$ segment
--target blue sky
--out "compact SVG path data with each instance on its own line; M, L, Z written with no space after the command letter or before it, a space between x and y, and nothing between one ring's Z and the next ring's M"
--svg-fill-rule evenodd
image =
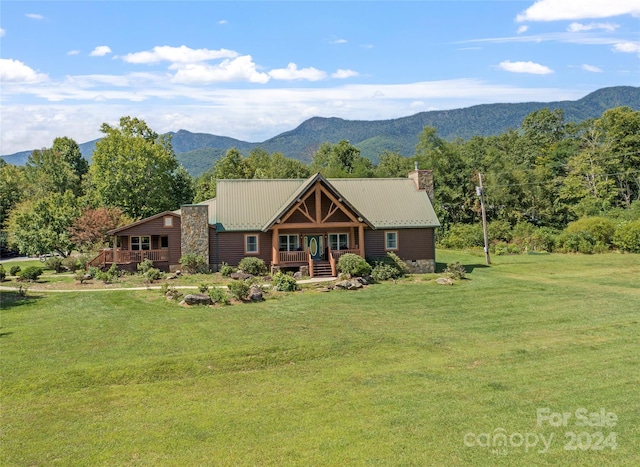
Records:
M80 143L100 137L99 126L104 122L116 124L121 116L140 117L159 133L181 129L233 137L248 141L261 141L291 129L313 116L366 120L397 118L423 111L466 107L482 103L575 100L599 88L620 85L640 86L640 1L634 0L401 1L252 1L138 1L4 1L0 2L0 154L51 146L55 137L68 136Z

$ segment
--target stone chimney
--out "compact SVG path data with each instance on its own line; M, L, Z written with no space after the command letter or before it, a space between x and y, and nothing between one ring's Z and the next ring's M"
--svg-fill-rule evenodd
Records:
M200 254L206 258L209 264L209 236L208 205L183 205L181 208L181 254L184 255L189 253Z
M418 164L416 160L414 170L408 174L408 178L412 179L414 181L417 190L426 192L432 204L434 203L434 186L433 175L432 170L422 170L418 169Z

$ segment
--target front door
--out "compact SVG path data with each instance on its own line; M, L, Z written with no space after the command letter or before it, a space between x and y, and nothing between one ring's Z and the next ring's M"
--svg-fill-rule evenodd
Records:
M311 256L314 261L321 260L323 255L323 250L322 241L323 237L320 235L310 235L305 237L306 239L306 245Z

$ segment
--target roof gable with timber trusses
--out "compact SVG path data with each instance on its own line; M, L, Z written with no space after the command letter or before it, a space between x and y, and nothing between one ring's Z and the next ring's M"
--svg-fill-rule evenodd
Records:
M336 190L333 185L318 173L305 181L274 214L260 230L267 231L276 225L284 227L293 224L300 226L316 227L328 224L339 224L343 223L346 225L365 224L372 228L372 224Z

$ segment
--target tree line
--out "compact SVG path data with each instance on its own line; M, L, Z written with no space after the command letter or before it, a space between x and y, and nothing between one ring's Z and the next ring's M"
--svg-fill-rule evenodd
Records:
M579 218L625 211L640 211L640 113L626 106L605 111L599 118L577 123L565 121L563 111L543 109L529 114L518 129L513 129L496 136L476 136L466 140L445 141L432 126L422 129L413 157L405 157L394 151L384 151L375 165L346 140L321 144L309 164L258 148L245 156L233 147L205 173L194 179L178 164L169 135L159 135L137 118L123 117L116 127L104 123L100 129L104 136L97 144L90 164L82 157L78 144L68 137L55 138L52 147L34 151L23 168L0 161L0 242L30 255L54 251L66 256L74 249L89 250L103 246L108 230L151 215L215 197L217 179L259 178L264 179L305 178L318 171L328 178L406 177L417 161L420 168L434 170L435 208L443 227L438 235L441 239L454 225L477 224L480 208L475 189L479 172L483 175L488 218L512 226L523 223L560 230Z

